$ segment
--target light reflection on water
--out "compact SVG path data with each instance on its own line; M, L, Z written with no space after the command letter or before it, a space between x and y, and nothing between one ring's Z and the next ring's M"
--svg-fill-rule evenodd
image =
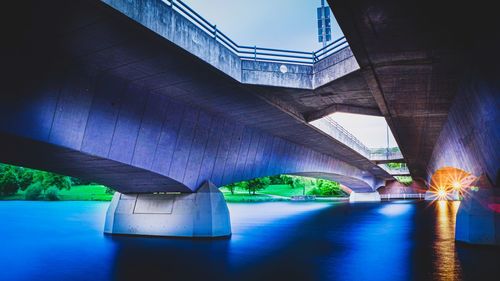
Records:
M465 248L454 245L455 216L458 206L456 202L437 202L430 204L412 201L352 204L346 203L327 203L287 202L228 204L231 214L233 237L223 240L205 240L112 236L103 236L102 231L107 204L98 202L0 202L0 280L94 280L288 280L451 280L486 280L488 276L498 276L500 253L489 249Z
M456 216L460 203L459 201L435 201L436 219L436 226L435 224L436 238L433 246L436 257L434 264L434 279L439 281L458 280L462 280L462 275L460 263L455 247L455 228Z

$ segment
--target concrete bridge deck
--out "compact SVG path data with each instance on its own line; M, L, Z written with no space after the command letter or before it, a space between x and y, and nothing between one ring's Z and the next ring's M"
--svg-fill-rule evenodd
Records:
M98 1L79 1L69 4L64 1L50 1L46 3L22 3L13 13L24 14L26 20L20 28L21 34L13 34L14 43L6 64L12 70L6 80L5 92L0 105L3 122L0 126L3 148L1 160L90 179L109 185L122 192L195 191L203 181L210 180L218 186L232 182L256 177L283 173L311 175L337 180L359 192L371 191L382 185L389 174L352 148L307 123L302 113L277 99L262 95L259 86L242 84L226 73L200 59L161 36ZM169 22L148 8L154 5L168 9L162 1L135 1L133 5L144 5L143 14L152 13L149 19L164 27ZM231 64L227 69L240 69ZM131 181L129 174L137 175ZM190 24L179 21L174 24Z

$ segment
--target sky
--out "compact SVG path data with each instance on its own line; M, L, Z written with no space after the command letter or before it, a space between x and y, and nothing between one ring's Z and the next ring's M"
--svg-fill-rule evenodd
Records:
M196 0L182 0L217 27L239 45L244 45L305 51L315 51L323 46L317 42L317 29L316 8L320 6L320 0ZM332 34L334 40L343 36L341 30L336 21L332 21Z
M384 117L354 114L344 113L338 113L330 115L331 118L347 130L369 148L378 148L387 147L387 124ZM397 146L396 142L390 130L389 131L389 147L393 147Z
M239 45L244 45L304 51L315 51L323 46L317 40L317 27L316 8L320 6L321 0L189 0L182 0L209 21ZM384 118L370 116L339 113L332 115L335 120L367 146L371 148L386 147L386 123ZM342 32L332 14L332 36L334 40L343 36ZM390 132L390 147L397 145Z

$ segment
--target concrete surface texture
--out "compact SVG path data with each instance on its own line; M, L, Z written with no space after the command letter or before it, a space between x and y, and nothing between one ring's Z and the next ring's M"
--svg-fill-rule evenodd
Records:
M379 193L375 191L375 192L364 193L360 193L353 191L352 193L351 191L349 198L349 202L353 203L358 202L377 202L381 201L381 198Z
M498 25L498 18L488 12L486 6L479 4L458 4L453 1L391 1L377 2L362 0L329 1L333 12L341 27L360 66L360 70L383 116L385 116L409 166L412 177L426 180L434 166L433 162L449 161L454 158L478 158L470 171L483 170L496 175L498 168L498 149L482 161L485 152L472 147L479 146L486 150L498 147L498 126L491 125L498 122L498 114L493 112L495 107L498 113L498 101L500 94L497 87L485 86L484 81L498 73L498 53L499 39L494 27ZM475 18L464 22L463 18ZM462 97L468 92L469 99ZM476 85L469 89L470 82ZM464 103L461 107L453 103ZM459 147L469 147L464 150Z
M460 207L457 213L456 224L455 237L457 241L474 244L493 245L500 246L500 202L495 202L495 190L491 188L480 188L480 190L468 192L464 200L460 203Z
M127 194L115 193L107 212L104 232L110 234L142 235L184 237L223 237L231 235L231 228L229 211L223 195L216 186L206 181L196 193L186 194Z
M207 112L199 108L181 104L161 95L152 93L116 77L108 75L93 77L84 72L51 76L47 85L55 88L39 88L35 93L29 92L22 102L16 96L16 102L8 101L2 103L2 116L9 121L0 126L4 135L2 139L2 161L54 171L108 185L123 193L167 191L194 192L203 182L210 180L219 186L252 178L285 173L315 173L321 177L339 181L357 191L371 191L382 182L369 172L312 149L235 122L220 115ZM25 152L19 154L20 147Z
M42 4L37 2L10 3L19 6L11 12L25 14L27 19L12 36L11 56L4 63L11 70L6 77L5 92L0 98L0 114L3 121L0 125L2 148L1 161L75 176L108 185L123 193L172 191L193 192L207 179L218 186L250 178L285 173L307 173L338 181L360 192L373 190L391 176L374 163L348 146L308 124L299 112L288 106L263 97L190 53L99 1L77 1L70 3L54 0Z

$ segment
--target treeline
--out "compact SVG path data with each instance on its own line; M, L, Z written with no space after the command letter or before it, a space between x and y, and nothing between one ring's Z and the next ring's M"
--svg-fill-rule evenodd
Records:
M230 184L225 186L233 194L237 187L247 190L249 194L255 195L257 191L265 189L270 185L287 185L291 188L303 189L305 195L328 196L344 196L345 192L341 188L339 183L332 181L321 179L316 179L298 176L282 175L277 175L273 176L265 177ZM314 186L313 188L306 193L304 188L307 186Z
M43 195L49 200L58 200L58 194L59 190L65 189L69 190L74 185L89 184L79 179L47 172L4 164L0 164L0 196L8 196L13 195L21 191L23 191L27 200L38 200Z

